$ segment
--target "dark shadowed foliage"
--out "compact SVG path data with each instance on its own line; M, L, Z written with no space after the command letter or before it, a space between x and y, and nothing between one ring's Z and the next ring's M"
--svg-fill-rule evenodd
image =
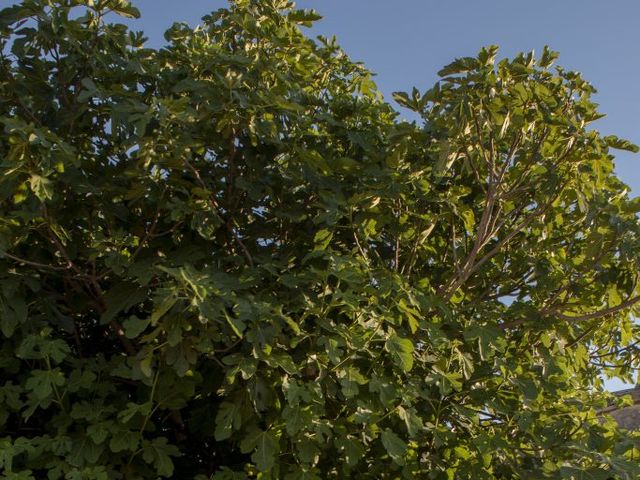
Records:
M137 10L123 0L26 0L0 12L0 464L7 479L149 479L159 477L213 479L638 479L639 438L597 415L612 400L602 393L601 372L629 381L640 364L637 325L640 203L614 175L611 148L636 149L623 139L602 136L589 125L601 116L590 99L593 88L578 74L551 66L557 55L550 51L498 61L496 47L483 48L476 57L459 59L440 72L442 80L428 92L397 93L396 100L422 120L404 123L378 92L369 72L344 54L332 39L309 40L300 30L319 18L313 11L295 10L286 0L239 0L205 18L196 30L178 23L168 30L164 49L145 49L143 36L118 23L115 14L136 18Z

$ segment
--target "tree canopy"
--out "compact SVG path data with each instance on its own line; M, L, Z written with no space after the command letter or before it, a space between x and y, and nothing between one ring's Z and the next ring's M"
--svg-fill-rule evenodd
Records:
M626 140L600 134L590 124L602 116L591 99L595 89L577 73L551 66L558 55L550 50L499 60L497 47L484 47L476 57L459 58L439 72L441 79L431 90L395 94L395 101L420 120L408 122L381 96L366 67L349 59L332 38L311 39L301 31L320 17L283 0L237 0L205 17L197 29L177 23L167 31L164 48L146 48L144 35L119 23L116 16L137 17L139 12L125 0L25 0L0 12L0 468L8 479L140 479L163 477L226 480L237 479L631 479L639 477L640 438L597 413L612 400L603 391L602 374L631 381L640 365L639 328L632 315L639 313L640 202L615 175L612 149L638 150Z

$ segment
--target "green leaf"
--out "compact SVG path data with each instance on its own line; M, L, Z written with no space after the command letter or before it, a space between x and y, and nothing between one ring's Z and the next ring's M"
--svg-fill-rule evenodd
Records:
M29 178L29 183L32 191L37 197L40 201L51 200L53 197L54 190L53 189L53 182L46 178L39 175L34 174Z
M69 460L74 465L78 466L95 464L97 462L104 450L103 446L94 443L92 439L86 436L83 436L73 442L73 453Z
M544 68L547 68L551 66L554 60L556 60L559 56L558 52L551 51L548 46L545 45L540 59L539 61L539 65Z
M286 315L281 316L285 321L286 323L296 335L300 335L301 334L301 330L299 325L290 317Z
M27 318L27 307L23 299L19 297L14 297L9 301L0 297L0 332L7 338L11 337L14 333L17 327L25 322Z
M320 20L322 17L318 12L312 9L297 9L289 12L287 17L291 22L301 24L305 26L311 26L313 22Z
M134 316L132 316L123 322L123 327L127 338L133 339L139 336L146 328L149 324L149 319L140 319Z
M403 312L404 312L411 331L411 333L415 333L419 325L419 321L418 319L421 315L418 310L408 305L403 298L398 301L398 308Z
M9 473L12 469L13 458L17 453L13 446L10 437L5 437L7 438L0 439L0 468L2 468Z
M413 353L414 347L411 340L399 337L394 331L388 338L385 344L385 348L391 355L394 361L404 372L408 372L412 369L414 360L413 359Z
M305 414L302 408L297 406L293 407L288 405L283 410L282 416L286 423L285 426L286 430L289 436L293 436L299 431L300 431L305 424L309 420L309 416Z
M121 16L128 18L132 18L136 19L140 18L140 11L136 7L132 6L130 2L126 0L114 0L114 5L111 6L111 11Z
M312 439L304 437L298 441L296 445L296 449L300 460L302 463L311 465L317 463L320 455L320 450L316 442Z
M264 473L270 471L275 462L275 457L278 450L278 440L272 433L263 431L254 431L248 435L247 439L245 439L243 448L246 450L249 449L253 449L251 459L255 464L258 470Z
M365 454L365 449L361 442L355 438L350 436L340 437L335 439L336 446L342 453L345 462L352 467L356 465Z
M224 440L230 437L233 430L237 430L240 427L242 420L240 405L238 403L222 402L216 415L215 426L216 424L215 433L215 438L218 442Z
M384 429L381 434L381 439L384 447L392 459L399 465L404 465L405 461L404 458L407 448L407 444L397 436L394 432L389 429Z
M17 4L0 10L0 28L5 28L9 26L14 23L27 18L35 13L34 8L24 4Z
M314 243L315 245L314 250L318 251L325 250L329 245L333 237L333 233L328 230L324 229L316 232L314 239Z
M154 308L150 318L150 322L152 326L155 326L158 322L176 303L178 299L175 295L169 295L163 300L157 308Z
M59 368L52 370L33 370L25 385L28 390L32 391L35 396L38 400L44 400L51 396L56 388L65 385L65 379L64 375Z
M452 151L450 143L446 140L439 142L439 148L437 160L434 165L433 170L434 176L438 179L447 173L451 168L458 157L458 153L456 151Z
M126 407L119 412L118 417L121 420L125 423L127 423L136 415L140 415L143 417L147 417L150 413L152 409L152 405L149 401L142 404L137 404L133 402L128 402Z
M223 467L211 477L211 480L246 480L248 479L247 475L243 472L239 472L233 471L227 467ZM201 480L208 480L208 477L205 477Z
M294 471L290 473L285 476L285 480L320 480L321 477L310 471L302 467L294 467Z
M463 220L466 231L472 233L474 229L476 222L474 214L472 209L468 208L460 208L459 213Z
M453 62L449 64L439 71L438 70L438 75L442 77L446 77L446 76L464 73L475 69L479 67L479 63L477 59L472 57L464 57L457 59Z
M410 408L406 409L400 405L397 409L398 415L404 422L410 437L415 438L424 428L422 420L414 408Z
M135 452L137 450L140 440L140 435L138 432L122 429L114 432L108 446L112 452L117 453L123 451Z
M169 445L167 438L154 438L152 442L144 442L143 449L143 459L148 463L153 464L158 475L170 477L174 474L174 465L171 457L180 456L180 451L175 445Z
M110 432L109 427L108 429L109 424L104 422L94 424L87 426L87 434L96 444L100 444L104 442L108 436Z
M80 92L77 98L79 102L84 103L91 99L99 94L98 87L92 79L86 77L81 80L81 84L84 88Z
M479 352L481 359L485 360L494 356L496 351L500 349L500 342L504 332L494 325L472 325L464 331L463 335L466 340L472 340L477 339Z
M416 111L416 105L406 92L393 92L392 95L393 100L397 102L400 106Z
M246 325L243 319L225 313L225 317L229 325L232 329L235 334L238 338L242 338L244 332L246 328Z
M106 309L100 319L102 324L108 323L116 318L120 312L125 312L135 305L140 303L146 299L147 293L145 289L138 287L134 284L123 282L114 286L105 294L104 298L106 305Z
M627 140L621 139L614 135L609 135L604 138L605 143L610 147L615 149L629 151L634 153L638 153L640 151L640 147L634 144Z

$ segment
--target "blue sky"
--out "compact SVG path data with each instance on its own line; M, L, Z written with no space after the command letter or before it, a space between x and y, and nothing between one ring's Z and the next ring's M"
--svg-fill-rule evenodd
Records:
M341 45L353 59L362 61L377 75L376 81L389 101L393 91L410 90L414 85L422 91L430 87L437 79L436 71L456 57L474 55L483 45L498 44L502 55L511 56L520 51L540 51L545 44L562 53L558 63L567 68L580 71L599 90L596 99L606 117L595 124L595 128L607 134L614 134L640 144L640 0L539 0L535 1L497 0L432 1L428 0L299 0L298 7L317 9L325 17L308 34L336 35ZM223 0L134 0L134 4L142 11L142 19L134 23L146 32L153 47L163 45L163 31L175 21L184 21L195 26L203 15L228 4ZM640 156L618 151L616 155L617 173L631 187L633 196L640 194Z
M599 91L595 98L606 117L595 124L595 128L606 134L615 134L640 145L640 0L539 0L535 1L497 0L434 1L426 0L299 0L297 6L317 9L324 17L308 34L335 35L351 58L364 62L369 69L377 74L376 81L388 101L394 91L410 90L414 85L422 91L431 87L438 78L436 72L457 57L474 55L483 45L496 44L501 47L501 55L512 56L521 51L541 51L544 44L561 53L558 63L568 69L580 71ZM158 47L164 43L163 32L175 21L183 21L195 26L203 15L228 4L223 0L134 0L134 4L142 11L142 19L135 22L136 28L146 31L151 46ZM616 169L619 175L632 189L632 196L640 195L640 155L616 151ZM615 390L623 386L619 381L607 382L608 387Z

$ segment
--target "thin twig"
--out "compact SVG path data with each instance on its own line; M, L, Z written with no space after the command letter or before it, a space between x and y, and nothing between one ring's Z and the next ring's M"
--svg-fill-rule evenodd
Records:
M32 266L38 268L42 268L56 271L60 271L69 270L71 266L56 266L45 264L24 259L13 255L5 251L2 255L6 257L19 263L23 263L23 264Z
M132 254L131 258L131 262L133 262L140 252L141 252L145 245L153 235L158 223L161 216L161 202L166 192L167 188L166 186L162 192L160 196L152 224L146 232L144 238L140 242L136 251Z
M561 313L555 313L558 317L564 320L572 322L578 322L595 319L614 314L631 307L640 301L640 295L635 297L630 298L618 305L593 312L587 314L574 316Z
M226 227L228 231L232 236L243 252L250 266L253 267L254 263L251 255L247 248L244 244L231 223L233 220L226 221L220 212L220 209L212 193L208 198L210 203L213 208L216 215ZM208 190L197 169L186 159L184 159L185 165L191 170L199 184L204 190Z

